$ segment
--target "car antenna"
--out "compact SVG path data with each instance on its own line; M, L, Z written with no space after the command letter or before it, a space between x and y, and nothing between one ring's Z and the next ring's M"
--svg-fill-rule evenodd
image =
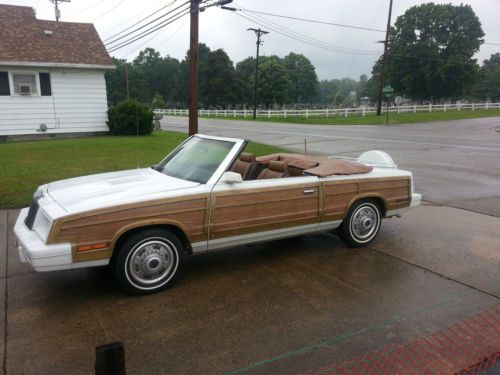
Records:
M136 152L137 160L137 169L141 168L140 167L139 160L139 152L140 148L139 137L139 132L138 117L137 102L137 98L135 101L135 107L136 125L136 132L137 148Z

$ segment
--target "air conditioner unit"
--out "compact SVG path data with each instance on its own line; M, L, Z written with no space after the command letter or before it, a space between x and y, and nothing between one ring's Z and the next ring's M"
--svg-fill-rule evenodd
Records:
M19 85L19 93L22 95L31 95L32 93L31 86L29 85Z

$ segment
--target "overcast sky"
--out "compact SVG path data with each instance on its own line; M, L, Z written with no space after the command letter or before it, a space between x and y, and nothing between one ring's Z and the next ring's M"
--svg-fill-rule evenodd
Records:
M282 57L292 51L306 55L315 66L319 79L326 79L346 77L358 78L363 73L369 75L373 64L382 51L382 45L375 42L384 38L384 33L303 22L243 12L230 12L213 7L200 14L200 42L206 43L211 49L224 48L235 63L255 53L255 34L246 30L250 27L261 27L271 32L263 38L262 55L275 54ZM387 21L389 0L272 0L236 0L231 6L265 12L383 30ZM73 0L69 3L60 3L62 21L85 22L94 23L103 40L133 24L163 6L169 4L173 0ZM184 57L189 45L189 17L185 16L167 27L111 54L115 57L133 59L140 50L150 46L161 52L162 56L169 55L180 59ZM482 23L486 42L500 43L500 0L451 0L446 1L434 0L435 3L470 4ZM35 7L39 19L54 19L54 5L48 0L0 0L0 3ZM394 0L393 21L408 8L427 1ZM500 50L500 45L483 45L476 57L481 61ZM263 26L243 18L237 14L260 18ZM305 39L326 48L315 47L296 40ZM177 0L168 10L182 4L186 0ZM293 35L294 39L280 34L276 30Z

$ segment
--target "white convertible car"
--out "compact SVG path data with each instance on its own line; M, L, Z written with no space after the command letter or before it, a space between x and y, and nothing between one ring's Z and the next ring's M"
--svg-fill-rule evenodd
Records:
M22 210L14 228L20 259L24 262L29 262L37 272L86 267L110 265L118 281L126 291L137 294L156 292L170 284L179 272L184 255L203 253L250 243L337 229L338 234L349 246L358 247L369 245L379 231L382 218L394 216L420 204L421 195L414 193L411 172L399 170L388 154L381 151L367 151L356 160L283 153L257 157L243 151L246 145L245 140L196 135L187 139L157 165L148 168L93 175L54 182L38 187L30 207Z

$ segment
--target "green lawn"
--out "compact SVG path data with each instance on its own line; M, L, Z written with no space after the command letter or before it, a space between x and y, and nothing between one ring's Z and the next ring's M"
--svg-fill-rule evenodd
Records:
M455 110L445 112L441 111L409 113L403 113L399 115L392 113L389 114L389 124L403 124L452 120L500 116L500 109L479 109L474 111L468 110L457 111ZM296 117L288 116L287 118L277 117L268 118L266 117L258 117L257 121L285 123L311 124L320 125L375 125L386 124L386 115L378 116L371 114L364 117L360 116L340 117ZM210 116L212 118L232 120L236 119L241 120L254 121L251 116L245 118L241 116L236 117ZM201 116L206 118L209 116Z
M73 139L21 142L14 142L0 143L0 208L13 208L28 206L35 189L40 185L56 180L96 173L144 167L157 163L176 146L186 138L185 134L173 132L155 132L151 136L129 137L104 136ZM276 147L254 143L250 143L247 149L251 152L260 155L283 151Z

